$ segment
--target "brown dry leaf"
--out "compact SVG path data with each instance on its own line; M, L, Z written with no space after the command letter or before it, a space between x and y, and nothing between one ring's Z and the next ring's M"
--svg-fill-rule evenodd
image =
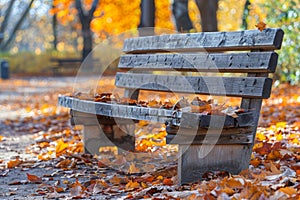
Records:
M245 186L242 184L243 180L244 179L240 178L238 179L237 177L237 179L231 178L227 179L224 179L225 183L228 187L236 189L237 188L242 188Z
M55 186L54 188L57 193L60 193L66 191L61 187Z
M278 160L282 158L282 156L280 152L276 150L275 150L271 152L267 155L267 160Z
M83 195L84 191L84 189L80 182L79 183L77 179L76 182L73 184L71 190L70 188L70 193L72 196L73 197L81 197Z
M265 165L266 169L270 171L268 174L269 175L276 175L281 174L281 172L272 161L269 163L265 163Z
M236 192L232 189L233 188L225 187L221 189L221 192L223 192L229 195L230 196L234 194Z
M33 183L38 183L36 184L42 183L42 178L41 178L37 176L32 174L26 173L28 180Z
M163 185L168 185L169 186L173 185L173 182L171 178L165 178L163 181Z
M18 157L17 159L8 161L6 164L6 167L9 168L13 168L19 166L22 162L22 160L18 160L20 159Z
M258 29L258 30L263 31L265 28L266 30L266 24L264 22L260 21L259 23L255 25Z
M131 174L136 173L140 173L140 169L136 167L134 163L131 163L130 167L129 165L128 173Z
M263 146L255 149L253 150L261 155L266 155L271 152L272 144L265 142L263 142L262 145Z
M103 168L110 165L111 163L111 161L107 158L105 157L103 158L97 161L99 162L97 163L99 168Z
M260 159L256 158L254 160L253 158L250 162L251 165L255 167L258 167L262 162Z
M115 174L113 177L113 178L110 179L109 182L115 185L119 185L122 181L122 179L121 178L116 176Z
M125 164L127 162L125 157L121 155L116 155L116 160L112 163L115 165L119 166Z
M72 161L73 160L67 159L61 161L55 166L58 168L67 168L70 164Z

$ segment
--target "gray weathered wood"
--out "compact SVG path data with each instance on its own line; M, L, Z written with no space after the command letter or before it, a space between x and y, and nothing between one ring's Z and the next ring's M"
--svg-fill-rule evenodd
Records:
M175 135L167 135L166 139L166 143L169 144L182 144L186 145L191 144L199 144L197 145L206 144L212 144L210 145L219 144L229 144L227 145L236 144L252 144L253 142L253 137L252 132L247 132L249 133L235 134L218 134L198 135L187 135L183 133L181 135L180 133Z
M117 87L133 89L153 90L170 92L189 93L196 94L219 95L240 97L259 98L269 98L272 85L272 79L268 78L252 77L208 77L186 76L173 76L159 75L145 74L123 73L117 73L115 83Z
M81 100L76 98L65 96L59 96L59 105L70 108L72 109L73 117L76 124L84 124L88 125L105 124L113 125L117 123L122 124L128 124L134 120L144 120L157 122L164 123L172 119L174 111L166 109L158 108L154 108L142 107L127 105L115 104L111 104L100 102L96 102L85 100ZM177 114L181 127L190 128L196 128L200 127L205 128L212 127L210 128L231 127L247 127L252 125L253 113L251 112L243 113L239 114L237 118L233 118L229 116L225 116L203 115L195 113L183 112L178 111ZM103 120L103 116L112 117L111 119L108 119L112 124L105 122L100 122ZM124 119L128 119L127 121Z
M277 53L273 52L264 52L260 53L254 52L250 52L246 53L230 53L226 54L216 53L181 54L129 54L120 56L120 61L118 67L123 69L146 70L169 70L203 72L237 72L241 73L258 72L266 72L270 73L275 72L278 57Z
M282 41L283 35L283 31L280 29L271 29L269 28L262 31L256 30L251 30L231 32L207 32L195 33L181 34L165 35L144 37L132 38L127 39L124 44L123 51L126 52L134 52L138 53L149 52L159 52L166 51L170 52L191 51L220 51L243 50L251 50L256 49L273 50L280 49Z
M244 153L252 150L251 145L229 145L225 144L223 145L179 145L178 175L179 183L181 184L194 182L203 178L203 174L210 171L226 171L233 174L237 174L243 170L248 168L249 164L247 159L248 155Z

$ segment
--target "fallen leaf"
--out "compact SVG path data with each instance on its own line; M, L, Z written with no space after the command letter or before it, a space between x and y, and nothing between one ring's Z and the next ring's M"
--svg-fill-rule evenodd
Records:
M56 149L55 150L57 157L61 155L69 146L69 145L68 143L63 141L63 139L61 139L57 141Z
M80 182L79 183L77 179L76 182L73 184L71 190L70 188L70 193L72 197L82 197L82 196L84 192L83 186L82 186Z
M297 194L297 190L295 188L289 187L283 187L285 188L281 188L278 190L284 193L289 195L290 197Z
M22 160L20 160L17 158L18 159L8 161L6 164L6 167L9 168L13 168L19 166L22 162Z
M122 179L118 177L115 175L114 174L113 178L110 179L109 182L115 185L119 185L121 183Z
M255 25L258 29L258 30L262 31L266 28L266 24L264 22L260 21L259 23Z
M173 182L171 178L165 178L163 181L163 185L168 185L169 186L173 185Z
M130 163L132 164L129 166L128 172L129 174L140 173L140 169L136 167L134 163Z
M131 180L126 184L126 187L125 185L126 190L132 190L136 188L139 188L140 186L141 185L137 182L135 182Z
M28 180L33 183L38 183L36 184L42 183L42 178L41 178L37 176L32 174L26 173Z
M70 164L72 161L70 159L66 159L61 161L55 166L58 168L67 168Z

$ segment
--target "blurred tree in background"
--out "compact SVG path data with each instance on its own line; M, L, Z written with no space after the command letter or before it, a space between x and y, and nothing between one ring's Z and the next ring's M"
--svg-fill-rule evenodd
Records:
M98 44L106 40L119 39L111 36L121 36L125 34L130 30L136 31L137 27L143 27L141 4L142 0L102 0L97 1L93 0L23 0L16 1L12 0L1 0L0 5L0 35L4 32L4 39L1 44L2 46L8 41L9 37L13 38L5 45L8 53L6 56L15 56L22 53L22 51L28 51L37 56L47 54L47 58L53 56L73 55L78 57L84 48L84 38L88 35L92 36L92 44ZM262 0L214 0L210 1L194 0L143 0L145 2L151 2L155 4L154 21L156 34L160 34L158 31L163 29L172 31L176 30L180 32L219 31L231 31L249 29L256 29L255 24L261 21L265 22L269 28L274 27L282 28L285 32L283 46L280 52L279 69L276 78L289 81L299 81L300 72L299 71L299 21L300 5L299 0L276 0L272 1ZM79 19L84 16L82 14L89 16L90 28L90 34L82 34L84 32L82 24L89 24ZM22 15L26 11L26 7L31 8L27 12L26 18L23 18L16 33L12 34L15 26ZM29 67L23 61L18 64L18 69ZM80 3L83 12L80 14L80 8L75 3ZM11 13L9 18L5 17L7 13ZM17 64L13 63L12 68ZM94 11L93 14L88 11Z
M266 22L269 27L279 27L283 29L285 33L281 51L280 50L279 62L278 75L278 79L295 83L300 81L300 19L300 5L299 0L278 0L272 2L266 1L265 4L261 5L267 11L267 15Z

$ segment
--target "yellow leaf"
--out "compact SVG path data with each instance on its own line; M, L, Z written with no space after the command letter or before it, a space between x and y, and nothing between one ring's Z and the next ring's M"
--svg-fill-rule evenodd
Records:
M125 188L128 190L130 190L140 187L140 184L138 182L134 182L131 180L126 184Z
M142 182L141 185L143 188L148 188L148 185L146 183Z
M276 140L279 141L281 141L283 138L282 134L277 134L276 136Z
M262 133L257 133L256 135L256 139L259 141L263 141L266 140L266 136Z
M224 187L226 188L221 189L221 191L229 195L230 196L234 194L236 192L234 190L228 187Z
M56 150L55 151L57 155L58 156L64 152L62 151L64 151L69 147L68 143L66 143L62 140L64 139L60 139L60 141L59 139L56 146Z
M289 187L283 187L285 188L281 188L278 190L284 193L290 195L288 196L296 195L297 194L297 190L295 188Z
M277 122L276 125L277 130L279 128L285 128L287 124L287 122Z

